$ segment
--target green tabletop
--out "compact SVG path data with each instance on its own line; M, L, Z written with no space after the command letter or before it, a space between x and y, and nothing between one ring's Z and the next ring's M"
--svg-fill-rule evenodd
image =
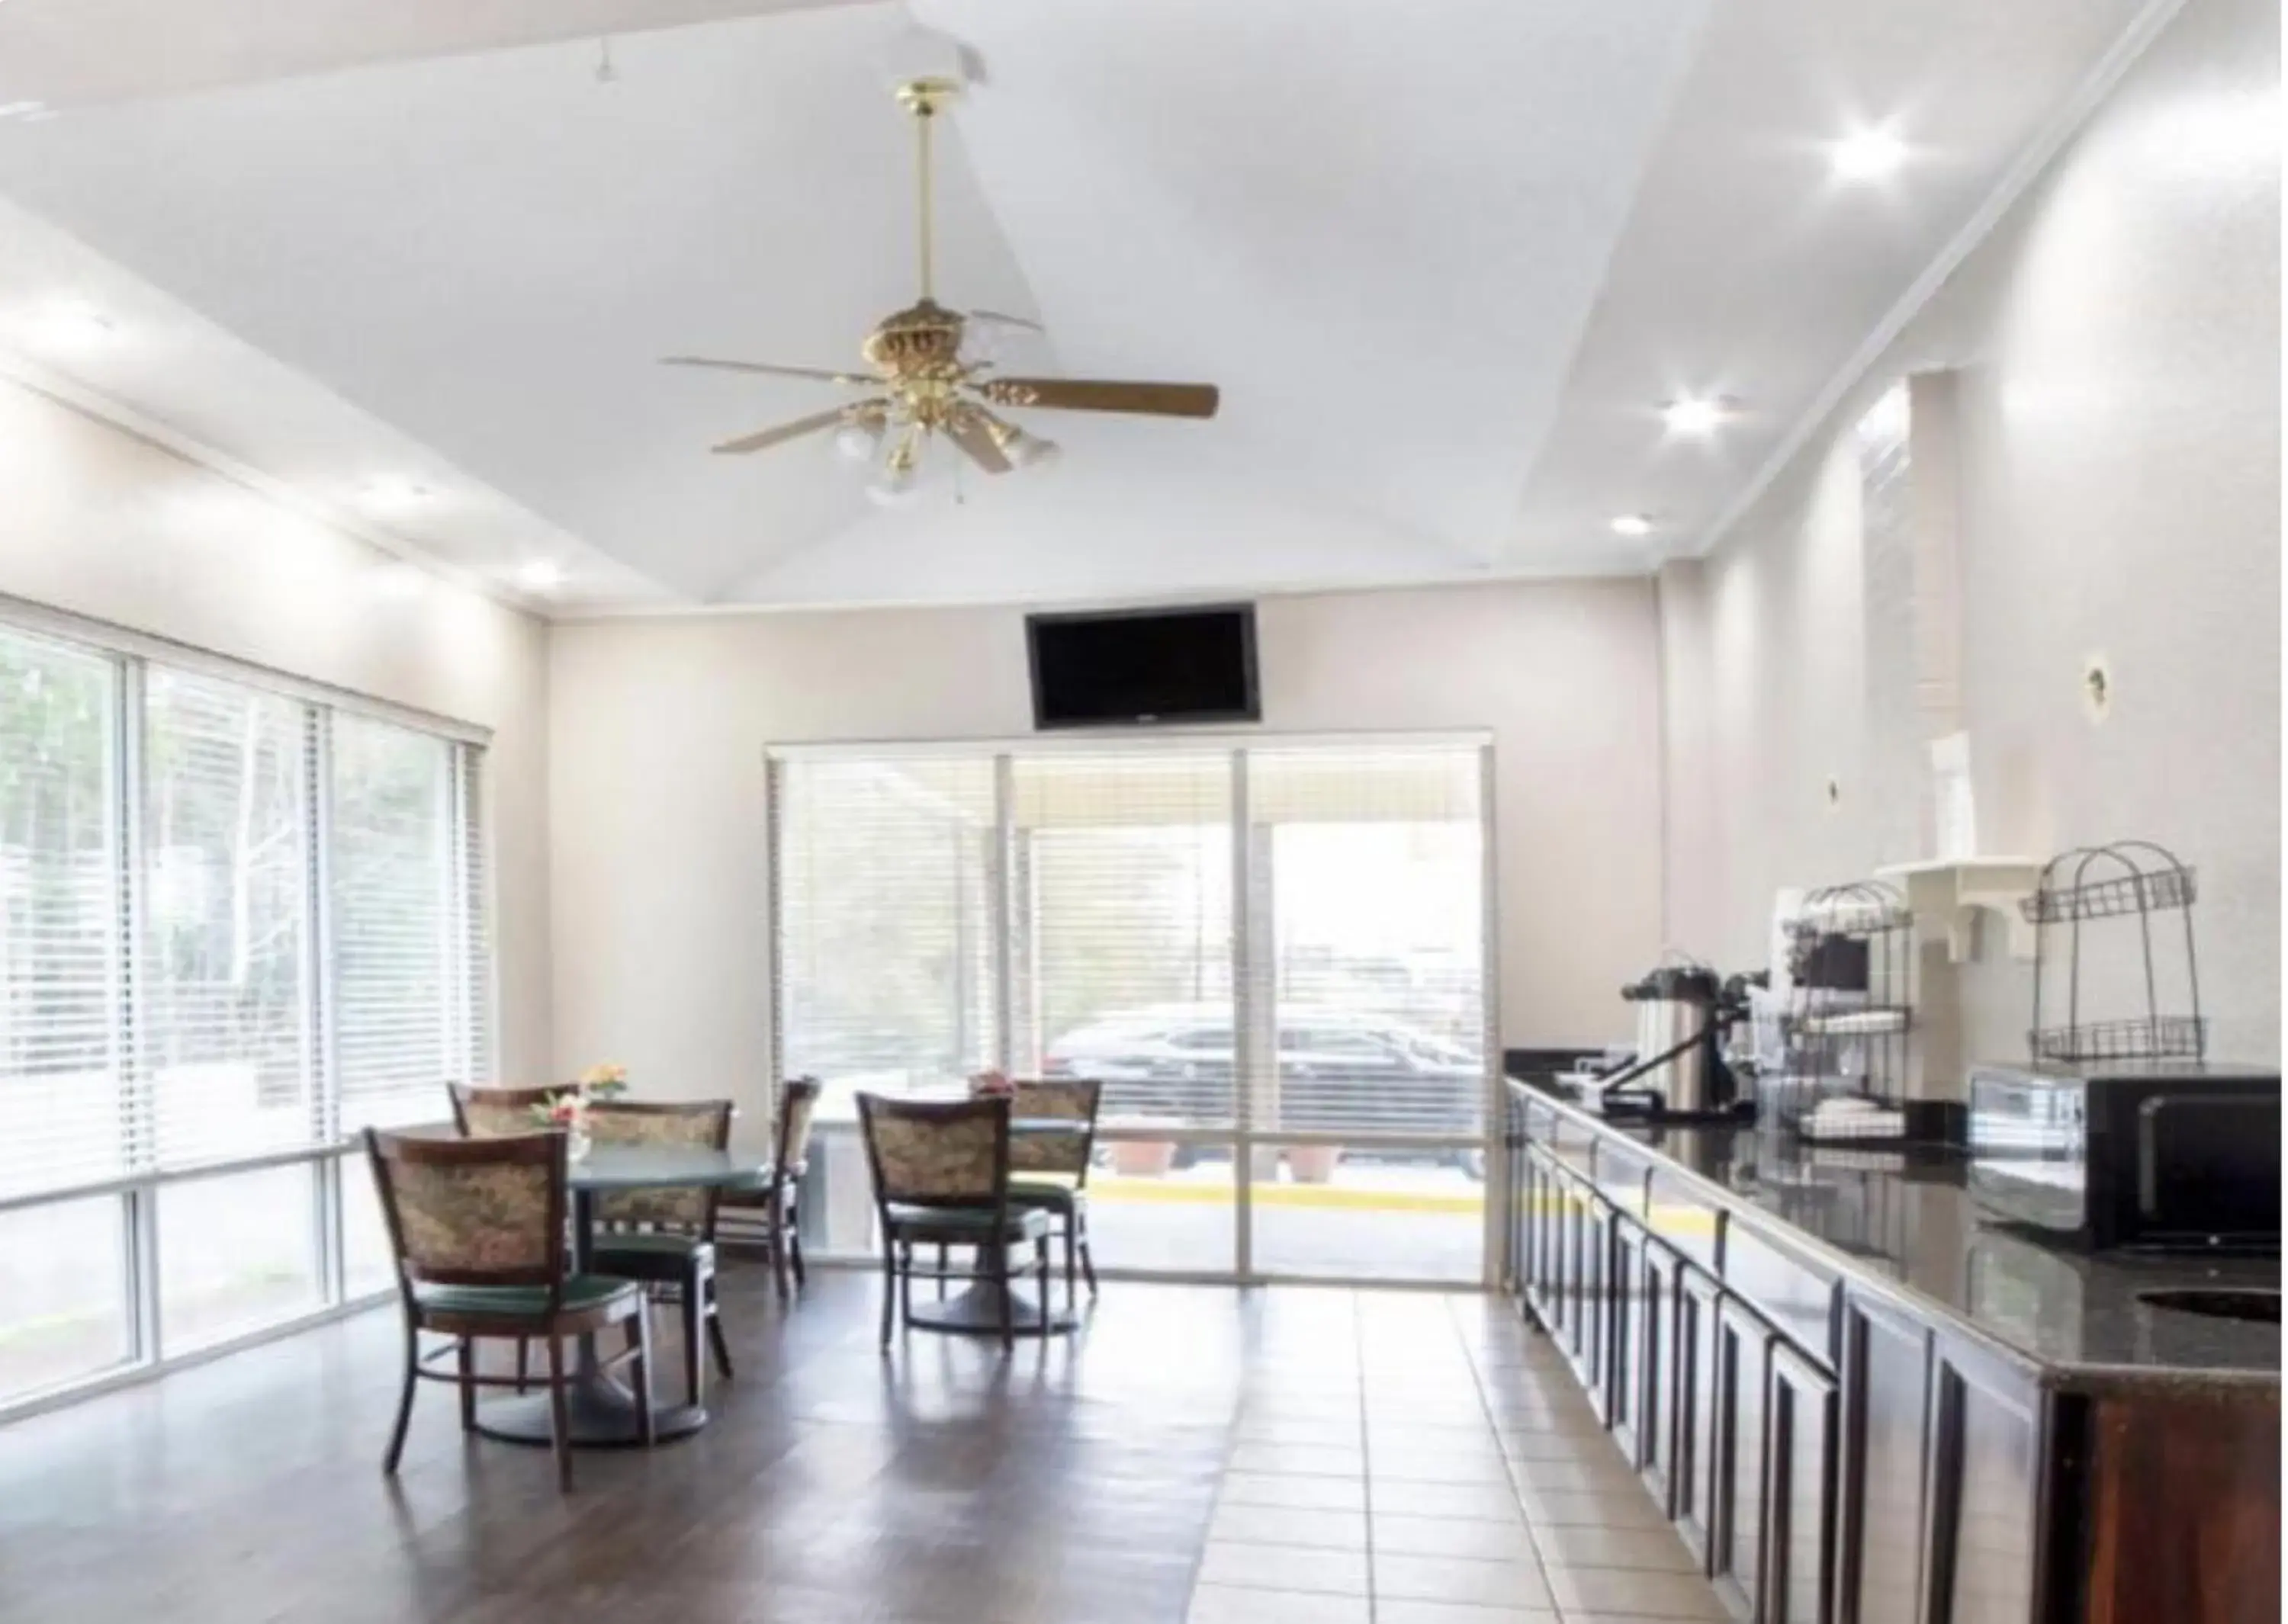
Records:
M771 1164L767 1153L668 1145L597 1145L584 1157L568 1163L568 1182L574 1190L592 1192L675 1187L737 1187L767 1181Z

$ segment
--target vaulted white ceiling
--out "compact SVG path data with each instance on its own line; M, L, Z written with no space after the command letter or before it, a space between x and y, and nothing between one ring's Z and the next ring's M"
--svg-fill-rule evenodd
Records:
M0 339L35 381L89 392L383 527L458 568L504 582L535 557L565 566L558 606L1073 600L1632 568L1705 539L1839 375L2063 116L2141 10L2137 0L1578 0L1525 6L1510 0L916 0L914 5L661 0L301 0L289 28L259 0L214 0L191 26L166 0L12 0L0 7L0 103L42 101L55 116L0 119ZM1054 467L959 480L911 510L878 511L820 439L742 459L709 456L711 442L833 403L830 385L658 368L679 351L842 367L870 323L914 297L910 136L886 89L917 23L958 42L976 77L941 149L938 290L946 302L1038 318L1025 369L1219 383L1224 410L1208 424L1032 413L1067 450ZM1898 129L1911 161L1887 186L1844 190L1827 176L1826 144L1870 122ZM1734 395L1743 410L1711 446L1664 438L1658 402L1693 392ZM57 337L60 302L100 311L111 332ZM1659 520L1650 538L1616 537L1609 517L1642 511ZM376 480L428 493L377 511Z

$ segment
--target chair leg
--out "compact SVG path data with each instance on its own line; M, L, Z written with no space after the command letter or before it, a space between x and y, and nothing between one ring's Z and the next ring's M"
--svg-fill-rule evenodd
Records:
M699 1276L695 1268L687 1269L679 1287L683 1336L687 1400L694 1408L703 1405L705 1367L702 1325L705 1307L699 1290Z
M899 1285L902 1312L908 1322L911 1322L911 1279L913 1266L913 1249L910 1242L902 1246L899 1273Z
M1037 1240L1035 1250L1035 1270L1040 1313L1043 1320L1042 1332L1045 1342L1049 1331L1049 1321L1053 1311L1051 1292L1051 1257L1049 1239L1045 1234ZM1070 1288L1069 1259L1068 1289L1069 1300Z
M1014 1322L1008 1244L1004 1240L989 1248L995 1256L993 1278L997 1287L1000 1337L1005 1351L1013 1351L1014 1345Z
M457 1385L461 1425L464 1433L475 1430L475 1405L476 1390L473 1381L473 1339L464 1337L458 1341L457 1351Z
M894 1241L886 1238L884 1243L883 1300L880 1333L881 1348L886 1352L892 1342L893 1320L897 1291L895 1257L897 1249Z
M1069 1308L1077 1311L1076 1262L1078 1222L1077 1214L1066 1214L1062 1226L1064 1274Z
M790 1222L786 1230L788 1253L796 1286L798 1289L806 1287L806 1270L798 1230L795 1224Z
M947 1292L947 1278L949 1269L949 1248L945 1243L940 1243L936 1249L936 1294L939 1300L943 1302Z
M572 1460L569 1437L568 1389L563 1365L563 1341L552 1334L544 1339L546 1343L552 1425L552 1443L557 1463L560 1491L568 1492L572 1486Z
M767 1245L777 1296L783 1306L790 1298L790 1237L782 1211L775 1208L767 1223Z
M406 1331L406 1359L401 1396L384 1462L385 1475L395 1473L398 1469L408 1431L417 1382L418 1350L417 1331L409 1317Z
M1092 1301L1098 1296L1098 1283L1092 1258L1092 1254L1084 1216L1077 1211L1073 1219L1084 1278Z
M517 1342L517 1376L516 1390L520 1394L528 1390L529 1377L528 1363L529 1359L529 1338L520 1337Z
M655 1416L651 1378L651 1359L648 1306L640 1299L638 1311L630 1322L629 1344L637 1355L632 1362L641 1439L647 1448L656 1444Z
M719 1298L715 1281L711 1278L706 1287L704 1321L719 1374L724 1380L730 1380L735 1374L721 1319Z

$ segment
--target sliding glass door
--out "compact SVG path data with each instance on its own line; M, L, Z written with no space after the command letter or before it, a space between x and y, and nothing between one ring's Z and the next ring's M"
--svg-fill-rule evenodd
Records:
M858 1256L871 1243L853 1101L857 1091L958 1092L967 1073L993 1064L1020 1075L1095 1077L1106 1089L1091 1215L1101 1264L1182 1275L1478 1280L1482 1277L1489 1050L1485 765L1482 741L1398 738L1368 741L1202 741L787 751L773 759L777 1026L782 1074L816 1074L825 1082L826 1169L805 1221L819 1251Z

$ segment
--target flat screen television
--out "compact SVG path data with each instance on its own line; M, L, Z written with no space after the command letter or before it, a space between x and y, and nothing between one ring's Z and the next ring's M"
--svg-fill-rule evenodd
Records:
M1252 605L1029 615L1027 623L1036 727L1041 729L1259 721Z

